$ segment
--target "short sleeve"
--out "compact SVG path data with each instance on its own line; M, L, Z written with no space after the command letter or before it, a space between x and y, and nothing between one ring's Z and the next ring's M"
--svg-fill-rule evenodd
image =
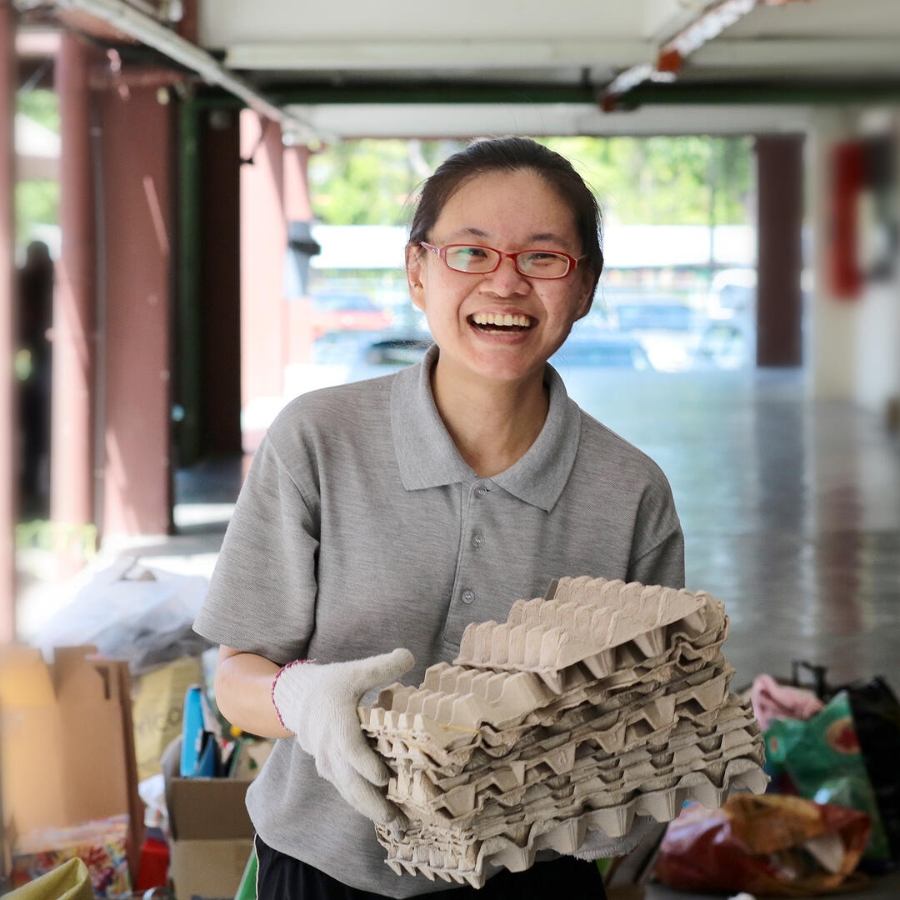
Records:
M270 436L265 437L257 451L232 515L205 599L194 624L194 630L214 642L267 658L280 665L304 657L314 625L317 590L316 568L319 542L317 515L280 458Z
M627 580L652 585L661 585L678 589L683 588L685 583L684 554L684 540L670 485L661 471L656 468L656 476L645 487L640 501Z
M679 589L684 587L685 582L683 534L679 526L656 546L641 556L631 561L627 580L649 585L659 585Z

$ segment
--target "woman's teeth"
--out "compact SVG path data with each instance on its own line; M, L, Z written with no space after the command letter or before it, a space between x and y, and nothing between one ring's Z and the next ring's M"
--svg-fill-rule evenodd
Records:
M531 326L531 321L529 317L524 315L520 315L493 313L479 313L472 316L473 323L480 326L508 327L527 328Z

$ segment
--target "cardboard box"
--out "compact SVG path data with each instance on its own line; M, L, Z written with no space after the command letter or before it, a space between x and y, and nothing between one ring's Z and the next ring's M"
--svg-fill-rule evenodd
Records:
M176 900L233 900L238 891L243 873L253 849L253 839L231 840L196 840L176 841L171 848L170 879Z
M175 841L252 839L254 831L245 803L246 794L250 781L227 778L186 778L174 777L167 782L166 795L172 836Z
M124 814L129 815L129 864L132 872L136 870L143 829L143 804L138 794L128 666L126 662L88 658L94 647L57 648L52 666L45 663L38 649L10 644L0 649L0 792L6 841L12 846L16 836L45 828L65 827Z
M224 778L183 778L176 776L180 759L180 740L169 746L163 757L163 768L166 785L166 799L172 836L170 876L176 900L233 900L253 847L254 829L245 805L245 796L251 780Z
M189 686L202 681L202 661L195 657L184 657L135 678L132 685L133 713L136 753L139 780L143 780L161 772L161 757L167 746L182 733L185 694Z

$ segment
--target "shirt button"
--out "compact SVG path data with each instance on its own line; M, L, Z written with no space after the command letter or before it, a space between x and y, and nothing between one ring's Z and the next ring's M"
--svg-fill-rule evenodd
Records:
M465 604L470 604L474 602L475 596L474 591L468 589L462 592L462 599Z
M472 538L471 542L473 547L478 548L484 545L485 539L482 533L475 533Z
M475 493L478 498L484 498L487 494L489 492L487 488L483 486L476 487Z

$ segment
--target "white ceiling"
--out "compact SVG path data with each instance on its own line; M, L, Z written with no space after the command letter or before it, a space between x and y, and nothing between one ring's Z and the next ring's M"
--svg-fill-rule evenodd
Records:
M517 74L589 68L600 73L654 60L659 47L711 7L721 6L721 0L510 0L455 0L451 3L423 4L420 0L354 1L328 4L282 0L205 0L200 6L200 43L225 54L227 65L258 70L329 73L336 75L365 71L373 73L411 69L462 74L467 70L511 70ZM843 70L871 71L873 65L900 75L900 1L892 0L783 0L777 5L749 0L750 11L699 51L689 62L684 75L708 65L766 70L774 59L812 75L828 75L834 65Z
M632 112L601 112L599 100L616 75L637 65L652 66L665 44L713 7L744 8L735 21L685 59L675 86L704 85L780 89L787 81L806 88L873 80L900 84L900 0L797 0L771 5L765 0L526 0L457 0L451 3L424 4L419 0L352 0L331 4L296 0L200 0L200 43L263 90L316 88L315 102L290 105L291 112L325 136L451 135L466 136L489 133L576 134L784 131L802 129L810 112L793 96L791 107L737 95L730 104L644 105ZM509 97L494 103L390 103L391 93L413 88L432 88L436 94L456 88L522 87L524 93L532 86L591 88L578 102L520 103ZM353 88L370 90L384 88L379 103L334 103L325 92Z
M244 86L263 111L296 129L298 139L374 136L468 137L493 133L567 134L738 133L804 130L813 103L899 104L900 100L900 0L458 0L433 4L415 0L252 0L197 0L199 51L172 33L166 22L134 22L148 10L169 8L162 0L57 0L57 6L90 16L162 52L246 100ZM675 46L681 50L682 62L676 73L659 73L660 53ZM21 7L42 6L37 0L14 0Z

